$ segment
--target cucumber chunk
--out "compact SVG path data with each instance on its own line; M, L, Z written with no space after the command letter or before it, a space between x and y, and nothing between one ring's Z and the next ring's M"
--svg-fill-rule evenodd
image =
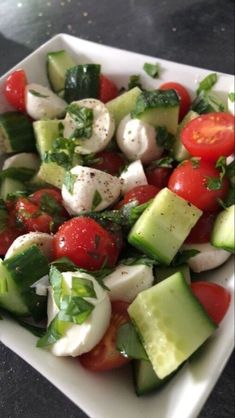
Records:
M191 110L186 115L178 126L175 140L173 148L173 153L174 159L180 162L191 157L189 153L184 146L181 139L181 132L188 122L199 116L198 113L195 112Z
M225 103L214 93L203 91L199 92L201 93L193 100L191 107L191 109L199 114L204 114L214 112L223 112L227 110L226 107Z
M100 74L100 64L85 64L83 65L78 65L74 67L70 68L66 71L65 81L64 98L68 103L86 98L99 98Z
M212 245L218 248L221 248L230 252L235 252L235 205L233 205L221 212L217 217L215 221L212 233L211 240Z
M155 372L150 362L143 360L134 360L133 363L133 378L136 395L140 396L159 389L165 385L175 374L175 373L172 374L163 379L160 379Z
M66 170L61 166L54 162L42 162L42 163L39 170L37 174L34 178L34 183L46 182L46 183L54 186L61 189L63 184L64 177Z
M202 211L164 187L157 195L152 202L142 214L134 225L129 234L128 238L128 242L136 248L164 264L169 265L185 240L190 231L202 214Z
M183 265L175 266L170 266L164 267L166 266L157 266L154 268L154 272L155 280L154 279L155 284L160 282L166 279L172 275L178 272L182 273L182 274L187 282L188 283L192 282L191 281L190 270L188 265L186 264L181 264Z
M24 183L10 178L5 178L2 182L0 188L0 197L4 200L6 200L8 195L11 194L15 193L19 191L25 191L26 189Z
M27 116L21 113L17 112L7 112L0 115L0 152L5 153L10 153L29 152L36 151L34 134L33 130L32 125Z
M115 124L116 128L122 119L130 113L134 111L136 103L137 98L140 94L142 90L138 87L134 87L134 88L124 93L112 100L106 103L106 106L108 109L113 115L115 120Z
M177 131L179 114L179 98L175 90L156 90L152 91L145 91L141 93L138 97L136 102L136 106L134 112L132 113L132 117L140 119L156 127L165 127L169 133L175 135Z
M36 140L36 146L41 158L43 158L46 152L50 150L55 139L59 137L60 133L60 124L63 123L59 120L41 120L39 121L33 122L33 127Z
M144 347L155 372L160 379L163 379L174 371L186 360L210 337L217 327L210 318L198 300L193 294L182 274L178 272L161 282L151 288L141 292L129 307L128 312L138 331L143 343Z
M52 89L54 91L57 93L64 89L65 79L66 70L76 65L76 63L66 50L58 50L60 51L56 51L48 53L47 58L47 73L49 82Z
M0 270L0 281L6 281L6 285L7 291L1 294L0 295L0 306L13 314L20 316L32 316L37 320L43 319L46 315L46 297L38 296L30 286L49 272L48 261L35 244L31 246L31 247L22 252L3 261L1 259Z

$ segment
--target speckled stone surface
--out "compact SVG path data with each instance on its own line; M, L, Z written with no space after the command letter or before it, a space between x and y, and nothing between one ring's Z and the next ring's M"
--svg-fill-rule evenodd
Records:
M0 0L0 74L2 74L40 45L57 33L64 32L86 39L170 60L232 74L234 73L234 24L233 17L234 9L233 0L84 0L50 0ZM85 414L76 407L48 382L16 355L0 344L0 418L86 418ZM198 417L203 418L234 418L234 354ZM166 418L158 416L156 411L156 418Z

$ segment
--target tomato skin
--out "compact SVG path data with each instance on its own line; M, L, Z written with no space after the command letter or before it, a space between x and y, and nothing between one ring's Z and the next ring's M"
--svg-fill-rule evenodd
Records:
M158 167L152 168L150 167L146 169L145 173L149 184L157 187L160 189L167 187L168 181L172 171L172 169L167 167Z
M204 281L198 281L200 282L191 283L191 288L194 294L203 306L206 311L211 318L217 325L221 322L225 315L227 311L230 304L231 299L231 295L225 288L218 284Z
M81 217L74 218L67 221L60 227L53 240L54 258L67 257L71 259L74 263L80 267L91 271L100 269L104 263L111 267L115 265L119 254L119 250L116 245L112 237L107 230L106 230L91 218L81 216Z
M221 155L228 156L234 152L235 142L235 138L234 125L235 119L232 114L221 112L216 112L202 115L190 121L183 129L181 135L182 141L185 147L192 156L200 157L205 160L215 162Z
M190 233L184 242L189 243L205 243L210 242L211 235L214 223L216 218L218 214L217 212L204 212L197 222L195 226L191 229Z
M4 230L0 232L0 256L4 256L9 248L13 242L22 232L13 227L8 224Z
M19 198L16 203L15 209L16 211L16 217L19 223L23 225L27 232L32 232L36 231L49 233L51 231L51 227L53 219L50 215L40 210L39 206L33 203L27 198Z
M118 89L114 82L105 76L101 74L100 79L100 83L99 100L100 100L104 103L105 103L117 97L119 93Z
M220 207L217 199L219 198L223 200L227 194L229 185L228 180L225 176L222 182L222 187L218 190L210 190L207 186L207 178L219 178L220 173L214 166L212 163L201 160L195 165L193 161L189 160L185 160L183 163L176 167L170 177L168 184L169 189L203 211L208 211L210 212L217 211Z
M124 205L132 201L137 201L139 205L147 202L151 199L155 197L156 195L160 190L160 189L152 185L143 185L141 186L137 186L132 189L125 194L123 200L123 205Z
M59 189L53 188L44 188L46 189L41 189L35 192L30 196L29 195L29 200L38 206L43 211L47 212L47 211L51 207L47 208L47 204L46 199L48 195L53 201L54 201L56 206L55 209L57 213L56 214L61 216L65 218L68 218L68 214L62 203L63 202L61 193ZM52 215L51 211L48 212L51 216ZM45 197L45 202L44 200Z
M174 89L177 93L180 99L180 103L179 120L182 120L189 110L191 103L190 95L189 94L185 87L181 84L176 82L169 82L162 84L159 89L161 90L165 90Z
M110 324L105 334L101 340L90 352L83 354L79 357L80 362L85 368L95 372L111 370L112 369L119 368L124 365L130 362L132 360L123 356L117 351L115 346L116 340L117 331L121 325L126 324L129 320L129 316L127 310L129 304L125 302L120 301L112 302L112 312Z
M96 154L96 156L99 160L99 161L91 165L94 168L99 170L104 171L114 176L118 176L121 172L125 165L125 160L123 156L117 153L109 151L103 151L101 152Z
M25 112L26 108L25 107L25 89L27 82L26 75L24 71L25 70L20 69L11 73L7 78L4 88L4 93L5 97L10 104L19 111L21 112Z

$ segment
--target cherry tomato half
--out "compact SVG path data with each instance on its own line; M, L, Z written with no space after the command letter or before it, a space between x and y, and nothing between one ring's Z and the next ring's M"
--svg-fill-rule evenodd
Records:
M25 70L20 69L11 73L7 78L4 88L4 94L7 100L13 107L22 112L25 112L25 89L27 82L26 75L24 71Z
M117 153L109 151L103 151L101 152L96 154L98 161L90 166L94 168L99 170L104 171L114 176L118 176L121 172L125 165L125 160L123 156Z
M99 99L104 103L105 103L117 97L119 93L118 89L114 82L107 78L106 76L102 75L100 77L100 84Z
M214 223L217 216L217 212L204 212L197 222L195 226L191 229L190 233L187 238L185 242L188 243L205 243L210 242L210 239Z
M139 205L147 202L151 199L155 197L156 195L160 190L160 189L152 185L140 185L142 186L137 186L132 189L125 194L123 199L122 201L123 205L128 203L132 201L137 201Z
M53 240L54 256L56 258L67 257L80 267L91 271L100 269L104 263L111 267L115 265L119 254L119 250L116 245L110 233L95 221L92 219L84 216L71 219L63 224L55 235Z
M149 167L148 169L147 167L145 173L149 184L157 187L160 189L167 187L168 181L172 171L172 169L167 167L157 167L153 168Z
M191 283L191 288L194 294L203 306L206 311L213 321L217 324L221 322L225 315L227 311L230 304L231 296L229 292L225 288L220 285L213 283L209 282L199 281L200 282Z
M16 212L16 217L18 221L24 226L27 232L31 232L35 231L48 233L51 231L51 227L53 220L52 216L40 210L39 206L33 203L29 199L21 197L17 200L15 208Z
M188 92L185 87L181 84L176 82L167 82L160 86L159 90L165 90L174 89L177 93L180 99L180 103L179 120L182 120L183 118L189 110L191 104L191 100Z
M233 115L226 113L215 112L215 113L204 114L190 121L182 131L181 135L183 144L192 156L200 157L203 159L214 162L222 155L227 156L231 155L235 149L235 138L234 125L235 119Z
M118 368L130 362L131 359L127 358L123 356L117 351L116 346L116 338L117 332L120 326L128 322L129 320L127 309L129 305L128 303L120 301L112 302L112 312L110 324L103 338L90 352L83 354L79 357L80 362L82 366L92 371L103 371Z
M4 256L9 248L13 242L22 232L13 227L8 224L7 224L3 230L1 230L0 235L0 256Z
M40 189L35 192L30 196L29 195L29 200L39 206L41 210L51 215L58 215L63 217L65 218L69 217L67 212L63 206L61 193L59 189L47 188L44 189Z
M176 168L171 175L168 184L169 189L189 202L193 204L201 210L211 212L216 211L220 208L217 198L223 199L226 197L228 190L228 180L224 176L221 186L218 190L209 189L208 183L210 179L218 179L220 175L219 171L214 166L212 163L205 161L199 161L196 163L191 160L186 160Z

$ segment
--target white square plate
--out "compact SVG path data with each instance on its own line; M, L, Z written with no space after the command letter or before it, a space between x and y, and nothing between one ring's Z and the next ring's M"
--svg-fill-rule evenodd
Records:
M140 418L144 416L150 418L193 418L197 416L223 369L233 349L234 343L234 315L233 308L234 304L232 299L229 311L216 333L190 361L160 392L140 398L135 395L132 384L131 374L129 368L101 374L93 374L83 369L77 360L73 359L53 357L49 352L35 347L36 338L11 320L5 318L0 324L0 340L50 381L78 406L93 418ZM162 60L101 45L79 39L65 34L56 36L38 49L14 68L25 68L29 81L47 85L46 66L46 53L53 50L66 49L81 63L93 62L102 64L102 72L112 78L119 87L126 86L130 75L135 74L141 74L143 83L146 88L156 88L164 81L178 81L185 85L191 92L195 91L198 81L205 77L210 71ZM233 280L233 262L232 257L227 263L212 273L204 274L204 277L226 286L233 296L234 285ZM161 78L156 81L146 76L142 69L144 62L159 62L161 67ZM219 74L219 80L214 89L225 97L233 81L232 75ZM9 109L2 96L2 86L6 75L0 79L0 113Z

